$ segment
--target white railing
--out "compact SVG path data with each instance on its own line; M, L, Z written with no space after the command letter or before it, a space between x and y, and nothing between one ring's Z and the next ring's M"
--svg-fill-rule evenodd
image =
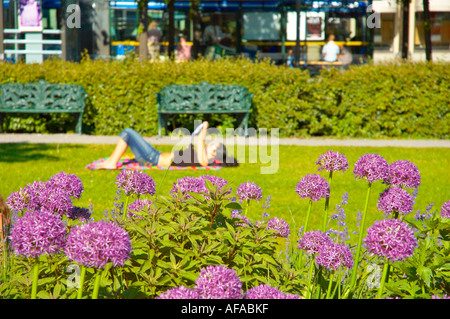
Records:
M40 39L36 40L32 39L4 39L3 42L4 45L11 44L15 45L26 44L58 45L61 46L63 41L60 39ZM11 54L20 55L32 54L35 55L62 55L62 49L54 50L41 50L19 49L5 49L4 52L5 55ZM45 29L40 32L44 35L61 35L61 30ZM18 29L3 29L4 34L26 34L23 32Z

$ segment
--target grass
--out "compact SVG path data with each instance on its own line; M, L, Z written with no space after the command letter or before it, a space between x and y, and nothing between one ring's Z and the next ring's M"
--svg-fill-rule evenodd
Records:
M253 181L263 188L263 199L258 205L254 205L249 213L250 218L257 219L261 216L265 198L271 194L270 207L267 211L271 217L283 217L291 226L291 234L295 235L304 222L308 201L299 198L295 192L295 185L305 174L318 172L315 162L320 155L330 149L342 152L347 158L350 164L349 170L343 173L334 174L331 191L330 208L334 209L335 205L339 203L344 192L349 192L349 204L344 206L350 231L356 230L356 218L358 210L363 210L367 185L365 181L355 179L352 172L354 164L360 156L366 153L379 153L390 163L396 160L405 159L415 162L421 173L422 181L416 201L415 210L425 211L426 206L433 202L438 209L446 201L450 199L450 180L449 175L450 149L433 148L421 149L417 148L369 147L325 147L289 146L279 145L279 170L274 174L261 174L261 167L272 165L260 163L249 163L249 146L245 150L245 154L235 152L241 164L238 168L224 168L219 171L168 171L164 178L165 171L147 171L155 180L159 194L168 194L177 179L187 175L199 176L205 174L213 174L224 178L231 182L234 190L242 182ZM36 180L46 180L60 171L75 174L81 178L85 189L80 199L74 201L74 205L86 207L93 203L94 219L101 219L105 209L112 209L116 191L115 178L119 171L93 171L85 169L85 165L96 159L107 156L112 152L114 145L35 144L2 144L0 148L0 194L6 199L10 193ZM386 186L377 181L373 187L366 225L370 225L374 220L383 218L383 214L377 211L376 204L379 195ZM320 229L324 200L313 204L309 229ZM160 150L169 151L172 146L160 146Z

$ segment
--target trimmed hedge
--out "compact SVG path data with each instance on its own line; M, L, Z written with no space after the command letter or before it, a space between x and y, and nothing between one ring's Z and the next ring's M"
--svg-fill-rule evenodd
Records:
M254 95L252 112L249 125L255 128L280 128L280 136L311 136L364 137L438 138L445 139L449 137L450 110L450 68L448 63L412 63L381 65L369 65L353 67L343 72L335 69L325 70L312 79L307 71L276 66L267 61L252 62L245 59L226 59L219 61L200 60L188 63L165 62L161 63L141 62L132 58L112 62L85 58L79 63L50 60L40 64L2 64L0 68L0 83L11 82L30 82L44 79L53 83L83 84L88 94L87 105L83 120L83 132L91 134L116 135L125 127L131 127L146 136L157 135L156 93L169 84L189 84L202 82L245 85ZM73 130L75 120L68 114L46 114L42 115L7 115L4 126L7 132L63 132ZM233 115L206 115L212 126L224 129L235 125ZM192 129L194 115L181 115L173 118L170 124L172 128L181 127Z

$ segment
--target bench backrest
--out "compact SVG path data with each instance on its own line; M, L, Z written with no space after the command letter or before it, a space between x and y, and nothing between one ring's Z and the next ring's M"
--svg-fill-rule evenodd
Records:
M81 85L58 84L52 84L42 80L41 81L32 83L7 83L0 85L0 110L4 109L22 111L31 110L54 111L60 111L83 112L85 105L86 93L84 89Z
M199 84L187 85L169 85L164 87L157 95L158 107L159 111L178 111L203 112L238 111L249 110L251 107L251 102L253 94L248 92L246 87L238 85L213 85L207 82L203 82Z

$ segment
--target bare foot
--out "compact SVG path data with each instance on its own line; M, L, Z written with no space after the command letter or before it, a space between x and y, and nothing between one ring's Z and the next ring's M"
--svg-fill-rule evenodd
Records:
M113 161L106 160L98 164L97 168L100 169L116 169L117 167L117 163L111 162Z

